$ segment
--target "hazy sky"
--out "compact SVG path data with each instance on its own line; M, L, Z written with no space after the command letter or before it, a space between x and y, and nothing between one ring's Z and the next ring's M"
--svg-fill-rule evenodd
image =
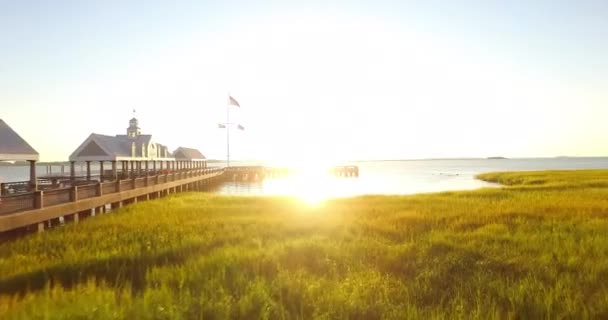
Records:
M608 156L608 1L349 1L338 2L232 1L0 1L0 116L41 153L41 160L67 160L68 155L91 133L123 134L135 108L143 131L173 150L179 146L197 147L209 158L225 158L225 131L217 128L217 123L225 121L227 93L231 93L243 107L233 112L234 118L246 127L246 131L231 132L232 155L236 158L279 159L383 159L387 158L590 155Z

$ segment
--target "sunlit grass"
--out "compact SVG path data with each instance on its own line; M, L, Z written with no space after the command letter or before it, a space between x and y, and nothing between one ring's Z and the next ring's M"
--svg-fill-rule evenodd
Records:
M482 318L608 318L608 170L484 174L479 178L504 183L509 187L411 196L370 196L323 201L311 207L299 199L280 197L231 197L192 193L130 206L113 213L8 243L0 245L0 319L82 318L177 319L271 318L278 319Z

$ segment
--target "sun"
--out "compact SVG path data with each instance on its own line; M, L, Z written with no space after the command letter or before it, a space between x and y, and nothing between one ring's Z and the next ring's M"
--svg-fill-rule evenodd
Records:
M308 161L306 165L301 166L294 168L294 173L291 179L290 183L293 187L293 195L300 199L305 203L309 205L316 206L328 199L332 196L331 180L332 178L329 171L330 165L320 161L316 162Z

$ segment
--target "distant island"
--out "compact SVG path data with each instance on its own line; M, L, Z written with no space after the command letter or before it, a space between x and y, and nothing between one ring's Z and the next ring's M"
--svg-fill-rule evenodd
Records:
M495 156L491 157L487 157L487 159L492 160L503 159L507 159L506 157L498 156Z

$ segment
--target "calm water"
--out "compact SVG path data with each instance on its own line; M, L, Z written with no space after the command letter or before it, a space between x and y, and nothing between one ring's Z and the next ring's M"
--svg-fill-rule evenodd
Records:
M537 158L539 159L459 160L425 160L403 161L378 161L345 163L359 166L360 174L358 178L337 178L326 174L321 168L282 178L268 178L262 181L250 182L230 182L219 188L218 192L223 194L252 195L295 195L313 199L370 194L407 194L456 190L474 189L493 185L473 178L477 173L496 171L544 170L553 169L579 169L608 168L608 158ZM19 181L27 180L29 175L29 167L0 167L0 181ZM46 167L37 167L38 175L46 174ZM61 169L60 165L52 168L53 173L59 173ZM77 175L85 167L77 166ZM65 172L69 174L69 167L65 167ZM98 170L97 166L92 166L93 171ZM237 163L234 165L243 165L246 163Z
M252 195L295 195L304 197L312 200L325 198L372 194L408 194L457 190L474 189L496 185L474 179L475 174L494 171L513 171L563 169L583 169L608 168L608 158L538 158L540 159L456 160L428 160L353 162L348 164L359 166L360 172L359 178L338 178L326 175L321 172L306 172L302 174L286 178L271 179L255 182L230 182L221 187L219 192L223 194Z

